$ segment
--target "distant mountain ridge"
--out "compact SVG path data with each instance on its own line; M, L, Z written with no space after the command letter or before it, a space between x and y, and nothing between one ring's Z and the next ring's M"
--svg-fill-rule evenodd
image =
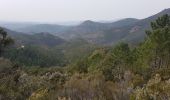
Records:
M90 42L100 44L114 44L121 41L129 42L135 44L141 42L145 37L146 36L145 31L146 30L150 29L150 23L159 17L165 14L170 14L170 9L166 9L156 14L151 16L147 18L139 20L139 19L128 18L111 23L102 23L90 21L89 20L84 22L81 24L61 33L59 36L65 39L70 39L80 37Z
M53 35L49 33L44 32L35 34L30 35L32 34L27 34L19 32L12 31L8 29L4 28L3 28L9 35L11 37L15 40L15 44L20 46L21 45L32 45L47 46L51 46L49 47L54 46L60 45L62 44L67 42L63 39L57 36Z
M52 44L52 40L54 39L54 44L61 43L67 40L67 41L79 38L83 38L82 39L94 44L105 44L103 45L115 44L121 41L125 41L126 42L135 44L141 42L145 37L145 30L151 29L150 28L150 23L159 17L165 14L169 14L170 16L170 8L168 9L166 9L156 14L144 19L127 18L125 19L119 20L115 22L106 23L96 22L89 20L85 21L78 25L74 26L52 25L54 24L40 24L27 27L23 28L20 29L20 32L16 32L8 30L9 33L13 33L11 35L17 39L19 40L26 41L29 43L35 43L31 40L37 39L38 40L39 39L39 41L35 41L38 43L44 39L47 42L47 41L51 41L50 44ZM47 37L43 37L43 34L38 34L36 35L35 33L44 33L48 33ZM33 35L27 35L31 33L33 33L35 34ZM44 38L51 38L50 40L46 39ZM47 45L48 45L48 43L43 43ZM26 34L22 35L24 34L22 33L28 33ZM43 38L42 39L38 38L39 37ZM49 35L52 34L54 35Z
M100 44L114 44L121 41L129 42L135 44L141 42L145 37L146 36L145 31L146 30L150 29L150 22L154 21L156 19L161 16L165 14L169 14L170 16L170 8L168 9L166 9L156 14L144 19L139 20L135 19L124 19L113 23L109 23L111 24L109 28L108 27L103 29L102 28L95 32L88 32L84 34L83 33L84 29L81 33L80 29L77 33L82 34L77 36L80 36L87 40ZM92 26L91 24L91 29L95 29L95 27L92 28ZM82 29L86 27L88 27L89 26L84 26ZM76 33L76 31L71 32L74 33ZM104 26L106 27L108 24ZM70 34L69 32L66 34ZM93 26L97 26L95 25L93 25ZM67 37L67 35L64 36ZM77 27L79 27L78 25Z
M36 24L38 25L34 25L22 28L16 30L19 32L24 32L25 33L32 34L44 32L51 33L52 34L61 32L70 28L69 26L56 25L52 24Z
M96 41L95 38L98 38L103 37L104 33L104 31L111 30L109 29L120 27L127 26L134 23L138 21L137 19L128 18L126 19L120 20L115 22L109 23L105 23L95 22L88 20L84 22L77 26L75 26L66 31L65 31L58 35L60 36L64 38L64 39L68 39L80 37L85 39L89 41L95 42Z

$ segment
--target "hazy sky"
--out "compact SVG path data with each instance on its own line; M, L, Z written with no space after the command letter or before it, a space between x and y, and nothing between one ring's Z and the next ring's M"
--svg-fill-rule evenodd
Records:
M154 14L166 8L170 8L170 0L0 0L0 20L3 21L34 21L39 22L37 21L44 22L53 22L70 21L91 20L111 20L130 17L137 18L144 18Z

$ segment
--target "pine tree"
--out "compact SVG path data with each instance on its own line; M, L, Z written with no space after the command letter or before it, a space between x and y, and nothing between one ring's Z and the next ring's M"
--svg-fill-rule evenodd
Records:
M155 67L159 67L158 68L165 66L164 67L166 66L167 68L169 60L168 62L167 60L170 59L170 16L167 14L160 17L156 20L157 21L151 22L151 26L152 30L146 32L148 36L148 40L149 40L151 45L153 46L152 50L154 51L155 55L154 61L155 65Z
M5 31L1 28L0 29L0 57L1 57L4 50L4 48L5 48L10 45L14 43L13 39L7 36L7 32Z

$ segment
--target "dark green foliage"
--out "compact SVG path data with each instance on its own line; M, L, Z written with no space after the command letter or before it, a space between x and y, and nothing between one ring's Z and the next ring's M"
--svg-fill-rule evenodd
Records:
M66 41L61 38L51 34L47 33L38 33L36 34L31 35L25 34L18 34L14 35L13 33L12 37L17 40L16 43L16 45L36 45L41 46L52 47L60 45L66 42Z
M71 64L72 63L77 62L77 61L86 57L89 56L90 53L93 52L94 49L98 47L95 45L93 45L89 43L83 39L80 38L80 39L71 40L68 42L61 45L55 47L56 49L61 50L64 54L64 55L68 60Z
M122 43L121 43L119 44L113 48L107 48L109 49L104 48L100 48L94 51L90 56L79 61L74 65L73 69L79 72L82 72L83 69L83 72L87 72L87 71L91 73L98 71L98 72L102 72L105 76L106 80L113 80L117 79L120 74L123 74L124 71L128 69L132 69L133 63L133 58L134 60L132 52L129 47L128 44Z
M151 31L147 31L148 38L147 38L149 42L148 46L149 45L150 45L153 47L149 50L153 52L154 60L154 67L159 67L157 68L164 67L168 67L169 63L169 60L168 59L170 58L169 54L170 56L170 46L169 48L170 42L170 16L166 14L166 15L163 16L158 18L156 21L151 23L152 29Z
M26 46L25 48L21 48L13 49L12 48L7 51L9 52L4 54L4 56L7 58L11 59L13 61L23 65L30 66L40 66L44 67L53 66L64 66L67 62L62 52L58 50L58 51L53 49L49 49L44 47L36 46Z
M167 25L167 27L170 26L170 18L168 14L167 14L163 15L163 16L158 18L155 22L151 22L151 26L153 30L154 30L166 27Z
M136 61L135 58L135 54L134 50L131 50L128 44L124 43L121 43L115 46L114 47L114 48L109 51L105 57L101 65L102 71L106 77L107 80L120 80L121 78L121 77L126 70L134 70L134 62Z
M13 39L7 36L7 32L5 31L1 28L0 29L0 56L1 56L4 49L8 46L14 43Z

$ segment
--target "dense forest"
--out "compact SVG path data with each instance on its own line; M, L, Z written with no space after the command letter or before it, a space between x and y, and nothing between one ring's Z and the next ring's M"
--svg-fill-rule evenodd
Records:
M146 35L145 39L141 42L137 44L132 44L128 42L120 41L118 43L111 46L105 45L91 44L83 39L78 37L76 40L65 41L60 39L60 42L65 42L60 45L56 46L52 45L48 46L43 44L44 45L35 45L35 40L33 43L31 40L31 45L27 45L27 43L19 47L15 39L10 38L5 30L1 29L0 34L0 100L169 100L170 98L170 16L167 14L159 17L154 21L150 25L150 29L146 30ZM46 45L44 38L35 37L37 41L43 41ZM50 40L54 40L53 39L50 35Z

